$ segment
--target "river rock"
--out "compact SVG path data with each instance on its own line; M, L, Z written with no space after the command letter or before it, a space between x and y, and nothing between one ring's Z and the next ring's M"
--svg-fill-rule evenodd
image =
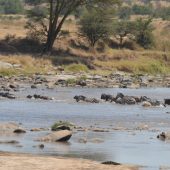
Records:
M163 132L157 136L158 139L163 140L170 140L170 132Z
M145 100L142 104L143 107L151 107L152 105L150 102L146 101Z
M12 132L20 127L18 124L11 122L8 123L0 123L0 133L2 134L4 134L8 132L14 133Z
M14 133L15 132L13 131L18 132L18 130L22 129L24 132L24 129L20 127L20 125L16 123L10 122L8 123L0 123L0 134L3 135L9 135L10 133L10 135Z
M19 142L15 140L9 140L5 141L0 141L0 144L19 144Z
M33 128L29 131L34 132L46 131L50 129L45 128Z
M55 142L59 141L64 142L68 141L71 137L72 135L72 131L66 130L59 130L61 131L56 131L45 136L39 139L38 140L38 141L47 142Z
M24 129L20 128L16 129L13 131L13 132L17 134L27 133L26 132Z
M77 83L77 85L82 86L82 87L87 86L87 82L84 80L79 80Z

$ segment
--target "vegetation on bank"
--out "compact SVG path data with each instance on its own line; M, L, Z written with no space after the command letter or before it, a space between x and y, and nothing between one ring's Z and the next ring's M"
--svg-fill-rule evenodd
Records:
M38 73L41 74L45 74L49 72L54 69L53 68L51 61L48 59L43 58L41 59L37 59L31 56L11 55L7 56L3 55L5 56L0 55L0 61L6 62L11 64L14 66L10 68L0 68L0 75L3 76L23 75L30 75Z

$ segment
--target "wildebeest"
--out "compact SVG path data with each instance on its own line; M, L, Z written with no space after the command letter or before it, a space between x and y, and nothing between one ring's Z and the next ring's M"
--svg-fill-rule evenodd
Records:
M90 103L98 103L101 102L97 99L93 98L88 98L84 96L80 95L79 96L75 96L74 99L78 102L82 101Z
M165 106L166 105L170 105L170 99L164 99Z

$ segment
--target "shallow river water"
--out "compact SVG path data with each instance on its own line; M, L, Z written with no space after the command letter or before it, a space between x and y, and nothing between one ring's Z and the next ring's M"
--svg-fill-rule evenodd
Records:
M117 94L117 92L122 92L127 95L146 96L157 99L162 100L165 98L170 98L170 88L140 89L109 89L87 88L59 88L51 90L35 89L26 89L15 94L21 97L15 100L0 100L0 122L14 122L21 123L28 131L25 135L1 136L1 140L18 140L23 147L19 147L14 145L0 145L0 151L20 152L38 154L43 154L61 156L85 158L100 161L112 161L144 166L142 169L152 170L158 170L162 167L170 167L170 143L158 140L157 135L163 131L170 131L170 114L166 114L170 111L170 107L162 108L144 108L140 105L126 106L128 105L119 105L105 102L98 104L77 103L72 99L76 95L84 95L90 97L100 98L101 93ZM67 120L74 123L78 126L87 127L93 126L94 127L111 129L107 132L93 132L89 131L85 132L79 132L74 134L68 143L59 143L45 144L45 148L42 150L34 146L39 144L36 140L37 138L46 134L48 132L30 132L30 128L42 127L49 128L52 124L59 120ZM33 94L35 93L55 97L55 101L28 100L24 98L29 94ZM147 130L134 130L141 125L146 125L150 128ZM129 128L129 130L112 130L117 127ZM87 143L80 143L78 139L83 138L87 139ZM99 138L103 142L96 143L91 141Z

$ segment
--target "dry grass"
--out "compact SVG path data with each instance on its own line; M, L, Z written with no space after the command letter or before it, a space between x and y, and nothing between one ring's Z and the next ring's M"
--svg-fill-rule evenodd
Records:
M68 71L76 72L79 71L88 71L87 67L83 65L75 65L75 63L81 63L81 59L88 59L97 69L91 73L108 74L113 70L117 70L135 73L141 72L154 74L157 73L170 73L170 36L169 29L170 21L154 20L153 24L156 29L154 32L156 39L156 43L155 47L151 50L144 50L138 47L134 50L126 50L128 49L116 50L106 46L103 52L93 51L89 49L87 41L81 37L77 35L78 28L77 28L75 19L70 17L64 25L63 30L69 31L69 35L63 36L65 37L60 37L55 46L61 53L62 55L51 58L54 64L65 64L69 65L63 67ZM13 55L9 56L0 56L0 60L8 62L14 64L22 64L22 70L0 70L0 73L7 74L17 74L22 72L26 74L30 74L38 72L45 73L51 70L52 66L50 59L44 59L40 58L36 59L28 55ZM0 25L0 39L4 38L7 34L16 35L16 37L25 37L26 33L24 27L26 20L22 15L19 19L13 20L1 20Z
M8 75L21 74L25 74L27 75L37 73L42 73L44 74L50 71L51 70L53 70L53 67L51 63L51 60L42 58L36 58L38 59L31 57L33 56L19 56L21 55L4 56L0 55L0 61L2 61L7 62L13 65L17 65L19 66L18 69L0 69L0 74L3 75Z
M0 39L3 39L5 36L10 34L11 35L16 35L18 37L25 37L26 33L26 30L24 28L26 21L25 17L23 16L19 16L18 19L8 19L11 17L16 17L14 16L9 15L11 16L6 16L1 15L0 20Z

